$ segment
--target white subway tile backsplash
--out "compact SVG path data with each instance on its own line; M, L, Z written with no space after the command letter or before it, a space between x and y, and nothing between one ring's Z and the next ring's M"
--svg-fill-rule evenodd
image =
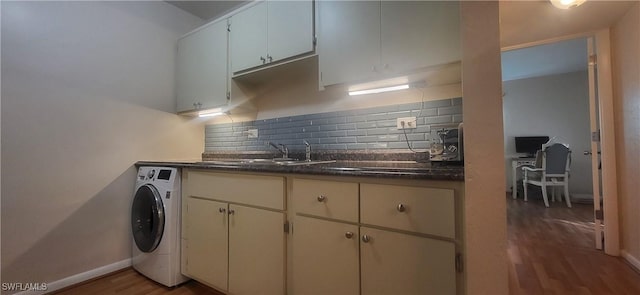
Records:
M207 125L205 129L205 151L226 151L230 150L251 151L269 151L273 149L265 143L271 141L287 145L290 150L304 150L303 139L314 145L314 150L351 150L374 149L406 149L407 145L403 131L396 128L396 118L416 116L417 128L406 130L408 138L413 148L424 149L429 146L429 133L431 129L431 124L454 123L462 122L462 97L440 100L387 106L364 109L303 115L245 122L211 125ZM249 129L258 129L258 138L249 139L245 132Z

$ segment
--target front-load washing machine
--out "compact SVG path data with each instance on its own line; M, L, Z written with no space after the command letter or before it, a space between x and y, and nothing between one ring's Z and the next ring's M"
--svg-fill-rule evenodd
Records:
M134 198L131 211L131 223L133 236L132 265L138 272L155 281L169 287L177 285L189 279L182 275L180 269L180 258L181 202L180 177L178 168L162 167L139 167L136 181Z

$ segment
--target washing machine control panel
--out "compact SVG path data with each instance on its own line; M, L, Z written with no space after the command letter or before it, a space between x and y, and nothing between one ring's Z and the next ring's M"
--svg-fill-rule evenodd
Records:
M161 169L158 174L157 179L164 180L170 180L171 176L172 170L166 169Z
M158 180L167 181L171 181L174 173L175 169L164 169L156 167L142 167L138 172L138 181L154 181Z

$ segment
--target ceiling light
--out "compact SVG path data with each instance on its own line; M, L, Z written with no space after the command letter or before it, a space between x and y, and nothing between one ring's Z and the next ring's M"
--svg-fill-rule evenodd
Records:
M576 7L587 1L585 0L549 0L554 7L561 9L567 9L571 8Z
M221 108L214 108L216 109L212 109L200 111L198 113L199 118L200 117L212 117L224 114L224 113Z
M409 88L409 84L402 84L404 85L400 85L388 87L375 88L363 90L355 91L349 91L349 95L351 96L368 94L372 94L386 92L400 90L408 89Z

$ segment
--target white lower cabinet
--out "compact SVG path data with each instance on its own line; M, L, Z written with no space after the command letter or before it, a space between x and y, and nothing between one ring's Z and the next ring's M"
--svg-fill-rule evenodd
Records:
M217 288L223 290L227 290L227 280L228 261L227 257L228 249L228 218L226 212L228 205L224 203L189 197L186 202L188 213L184 220L186 223L186 250L186 269L187 275L199 281L204 282Z
M317 294L358 295L360 286L359 279L359 255L358 226L344 223L305 217L296 217L295 232L293 236L294 249L293 260L293 294Z
M401 294L436 294L440 295L457 294L457 285L454 193L453 189L431 188L411 186L338 182L322 180L294 179L292 188L293 206L296 210L293 226L293 294L300 295L342 294L346 295ZM348 193L336 194L331 190L355 184L359 206L345 206L351 209L339 215L330 215L326 213L337 211L328 206L331 201L333 205L346 204L345 200L354 196ZM318 206L325 206L328 210L320 210L310 205L310 196L324 196ZM359 220L336 219L332 216L359 216Z
M255 294L278 295L285 294L285 267L286 257L285 234L286 214L281 209L284 201L284 177L214 173L198 170L185 170L183 174L183 256L186 261L183 268L184 274L196 280L229 294ZM245 203L237 204L238 199ZM252 186L246 185L253 182Z
M183 268L184 274L227 294L360 295L385 294L431 294L444 295L461 293L458 257L455 207L459 186L428 188L421 183L410 185L359 182L338 178L311 179L294 177L288 178L265 174L215 173L197 169L184 169L183 174ZM287 207L294 218L291 226L287 226ZM286 206L285 198L288 194L292 206Z
M455 245L451 242L444 241L394 232L390 231L361 227L361 246L360 250L361 264L361 278L362 294L456 294Z
M284 290L285 234L283 228L285 218L283 213L230 204L229 233L229 294L285 294Z
M360 227L356 225L307 217L297 216L295 224L293 266L293 294L353 294L456 294L455 245L451 242L365 227Z
M284 294L284 283L285 239L283 227L285 220L284 213L203 199L187 197L187 215L185 219L187 223L186 256L186 275L230 294Z

